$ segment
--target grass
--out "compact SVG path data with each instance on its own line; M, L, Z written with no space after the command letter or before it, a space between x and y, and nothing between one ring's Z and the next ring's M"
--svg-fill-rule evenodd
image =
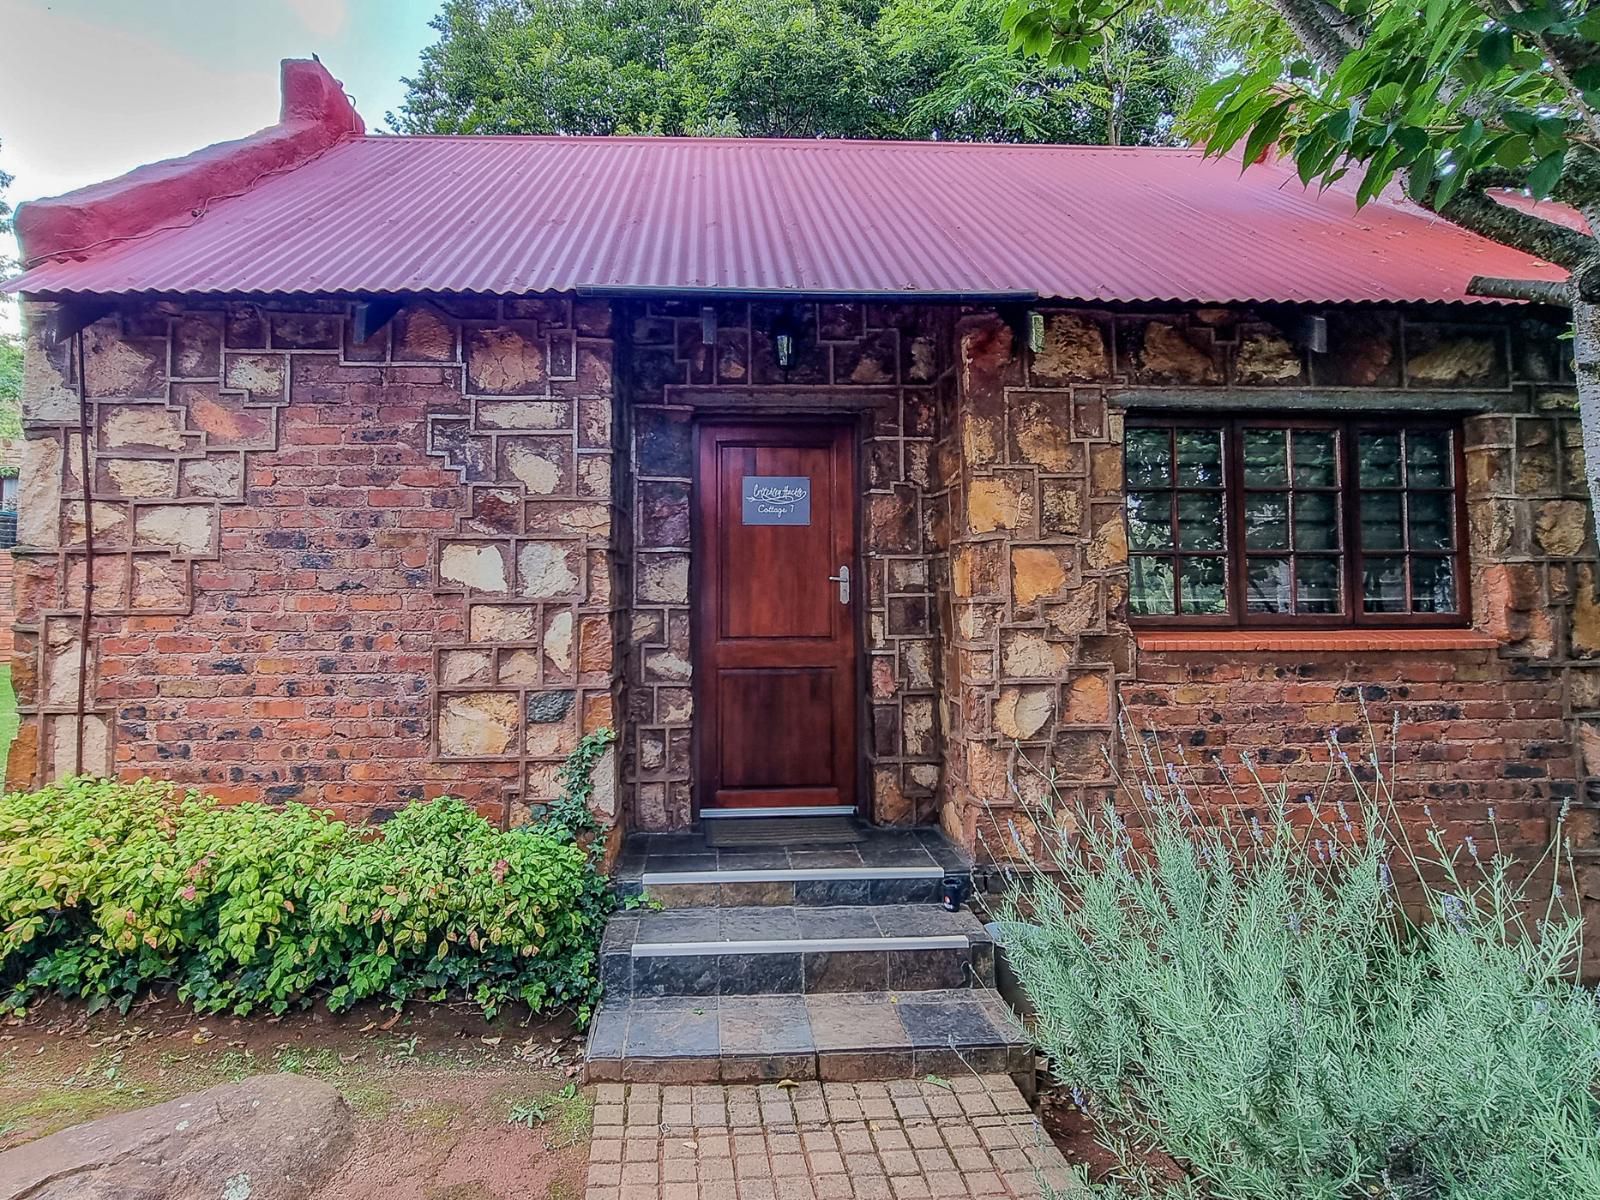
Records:
M19 723L15 695L11 680L11 664L7 662L0 665L0 775L3 775L5 762L9 753L10 746L16 735Z

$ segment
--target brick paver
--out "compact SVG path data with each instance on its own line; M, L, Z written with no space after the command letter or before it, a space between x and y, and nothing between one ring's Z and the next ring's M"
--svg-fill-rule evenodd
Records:
M989 1075L953 1079L744 1085L599 1084L585 1200L961 1200L1031 1200L1077 1192L1074 1174L1044 1132L1009 1076Z

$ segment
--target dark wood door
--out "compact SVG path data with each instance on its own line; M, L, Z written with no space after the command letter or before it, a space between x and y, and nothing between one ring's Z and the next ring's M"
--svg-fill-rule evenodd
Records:
M815 422L773 424L707 420L698 429L695 548L695 664L698 798L701 808L855 806L857 787L857 607L863 591L856 564L857 499L854 431L845 424Z

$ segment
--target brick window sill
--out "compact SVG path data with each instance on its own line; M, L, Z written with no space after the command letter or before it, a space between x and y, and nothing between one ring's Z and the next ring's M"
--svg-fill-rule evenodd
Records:
M1319 631L1255 630L1135 631L1138 649L1155 652L1415 652L1495 649L1500 643L1493 635L1473 630L1410 629L1406 630L1339 630Z

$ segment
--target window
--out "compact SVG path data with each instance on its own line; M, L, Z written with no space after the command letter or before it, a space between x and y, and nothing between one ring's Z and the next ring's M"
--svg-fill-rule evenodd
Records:
M1220 420L1129 418L1125 447L1126 510L1131 571L1130 612L1135 621L1229 626L1461 624L1465 611L1458 429L1447 423L1395 419L1289 420L1248 417Z

